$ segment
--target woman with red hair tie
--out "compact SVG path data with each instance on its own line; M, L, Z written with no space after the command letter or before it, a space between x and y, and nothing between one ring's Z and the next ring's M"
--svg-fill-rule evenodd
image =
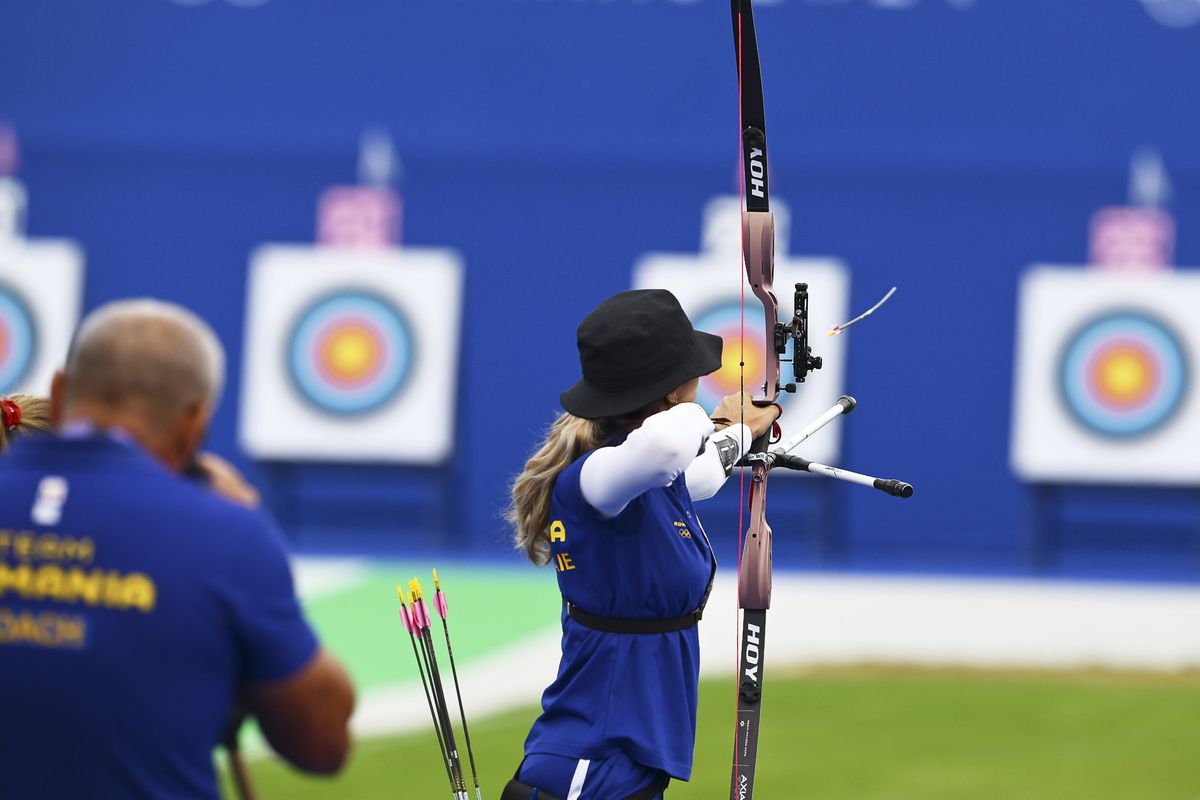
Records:
M0 399L0 452L5 451L11 442L28 436L51 431L50 412L50 404L48 398L22 394L15 394Z

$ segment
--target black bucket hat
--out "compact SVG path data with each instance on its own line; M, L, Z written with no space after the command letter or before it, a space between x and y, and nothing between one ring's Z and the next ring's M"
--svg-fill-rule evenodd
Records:
M689 380L711 373L721 366L722 341L720 337L695 330L674 295L661 289L623 291L604 301L583 320L576 333L583 378L559 396L563 408L575 416L594 419L630 413L666 396L672 389Z

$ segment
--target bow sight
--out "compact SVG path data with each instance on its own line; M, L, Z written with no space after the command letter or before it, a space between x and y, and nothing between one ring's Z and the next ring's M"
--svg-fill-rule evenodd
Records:
M771 212L766 210L747 210L743 215L743 256L748 280L753 293L763 305L764 317L764 337L771 349L764 357L762 367L762 395L753 397L753 403L758 406L766 406L777 402L780 391L795 392L798 384L804 382L809 372L821 368L823 361L821 357L813 356L809 345L808 284L803 282L795 284L793 315L788 323L779 322L778 303L772 287L774 272L774 222ZM792 361L793 382L781 385L780 376L781 361ZM792 358L784 358L790 342L792 346Z
M813 355L809 340L809 325L808 310L809 300L808 283L795 283L793 317L788 323L767 320L772 325L771 334L774 358L775 363L791 361L794 381L784 384L779 383L779 374L768 366L764 371L763 396L753 398L754 405L767 406L777 401L779 391L794 393L797 389L797 384L805 382L809 371L821 369L823 362L822 357ZM770 305L765 307L769 310L775 308L773 294L770 294ZM785 358L789 344L792 344L792 358ZM755 287L757 295L759 287Z
M808 342L809 329L808 308L808 283L795 283L794 300L794 315L790 323L776 323L774 335L774 344L777 355L782 357L786 352L787 345L790 339L793 345L792 368L795 382L782 385L780 389L787 392L796 392L797 384L805 382L808 372L822 368L823 360L820 356L814 356ZM790 359L780 358L785 361Z

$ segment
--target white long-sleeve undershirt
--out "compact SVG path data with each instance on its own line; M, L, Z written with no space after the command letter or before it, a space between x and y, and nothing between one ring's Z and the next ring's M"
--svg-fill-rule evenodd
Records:
M737 459L744 455L750 444L750 431L746 425L731 426L713 435L714 425L708 415L697 403L683 403L649 417L618 446L600 448L588 458L581 469L580 486L584 499L605 517L616 517L636 497L649 489L669 486L684 472L692 500L706 499L716 494L728 476L720 451L726 439L735 446Z
M744 424L738 424L726 428L711 435L706 443L704 451L692 461L685 471L687 486L693 501L708 499L716 494L725 483L731 473L732 465L748 452L753 438L749 427ZM725 458L722 457L722 449L726 450ZM732 452L725 444L732 446Z

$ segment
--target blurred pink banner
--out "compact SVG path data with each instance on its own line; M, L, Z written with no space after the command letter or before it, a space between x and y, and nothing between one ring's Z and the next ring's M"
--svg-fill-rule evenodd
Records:
M1093 214L1090 226L1090 265L1103 268L1129 270L1153 270L1170 269L1174 262L1175 223L1171 215L1162 209L1129 207L1105 207Z
M400 241L402 206L401 198L388 187L335 186L323 191L318 203L317 226L317 243L330 246L357 248L379 248L398 245Z
M0 121L0 177L16 174L19 164L19 150L17 136L15 129L7 123Z

